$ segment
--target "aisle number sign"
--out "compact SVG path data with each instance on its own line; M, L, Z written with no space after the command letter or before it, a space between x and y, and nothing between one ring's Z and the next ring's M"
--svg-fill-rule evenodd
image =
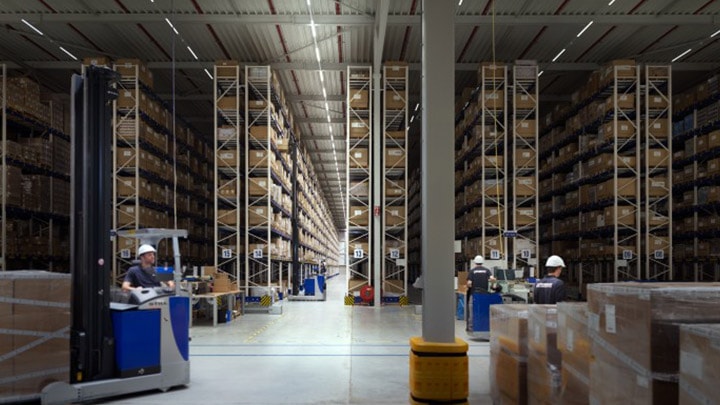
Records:
M263 258L263 250L261 249L254 249L253 252L253 258L258 259L259 259Z
M232 258L232 250L230 249L222 249L221 256L224 259L228 259Z
M623 254L622 255L624 260L631 260L633 257L633 251L631 250L623 250Z
M355 250L354 248L354 253L353 257L357 259L360 259L364 257L364 250L361 248L356 248Z
M124 259L129 259L131 258L131 254L129 249L122 249L120 252L120 257Z
M531 250L527 249L522 249L521 252L521 258L524 259L530 259L531 257Z
M490 253L490 258L493 260L500 260L501 258L500 251L496 249L492 249Z
M395 248L391 248L393 249L390 249L390 258L393 259L399 259L400 257L400 253L399 249Z
M655 250L654 253L654 259L659 260L664 260L665 258L664 251L662 250Z

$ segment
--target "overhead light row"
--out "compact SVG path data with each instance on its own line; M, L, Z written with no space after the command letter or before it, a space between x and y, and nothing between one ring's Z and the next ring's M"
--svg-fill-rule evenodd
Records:
M43 35L45 34L32 24L26 20L25 19L21 19L21 23L22 22L34 31L41 36L45 36ZM61 46L59 46L59 49L74 60L78 61L78 58L68 50ZM54 42L51 38L49 42Z

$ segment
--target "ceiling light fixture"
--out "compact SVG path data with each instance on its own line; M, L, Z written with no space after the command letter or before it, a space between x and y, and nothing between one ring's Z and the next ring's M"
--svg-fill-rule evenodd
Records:
M594 22L594 21L590 21L577 35L578 39Z
M187 46L187 48L192 55L196 60L199 60L198 56L195 53L191 48L190 46Z
M329 128L329 132L332 134L333 132L333 128L331 125ZM332 139L332 135L331 136Z
M673 63L680 59L692 51L692 49L689 49L685 51L671 60L671 63Z
M542 76L544 72L545 71L540 71L537 76L538 77Z
M66 54L72 58L74 60L78 60L78 58L74 55L61 46L59 48Z
M315 22L311 20L311 25L310 23L313 38L315 39L317 38L316 27L314 23Z
M205 69L204 70L208 77L212 80L213 78L212 74L209 72L207 68Z
M420 103L417 103L414 110L415 111L417 112L420 106Z
M458 6L461 6L464 0L459 0Z
M323 87L323 96L326 100L327 98L327 93L325 87ZM327 107L327 102L326 105Z
M720 35L720 30L719 30L715 32L710 36L712 38L718 35L719 33Z
M329 114L327 116L327 122L329 123L331 122L331 118Z
M319 71L319 72L321 83L324 83L324 75L322 70Z
M321 62L321 58L319 48L316 46L315 48L316 58L319 64Z
M554 62L567 50L565 49L561 50L552 60L552 62Z
M21 19L21 21L36 32L40 35L44 35L40 30L24 19Z
M168 24L172 29L176 35L179 35L179 32L177 30L168 18L165 18L165 19Z
M327 102L325 102L325 105L326 111L330 112L329 111L329 106Z
M612 4L617 0L611 0L608 4L608 6L612 6Z

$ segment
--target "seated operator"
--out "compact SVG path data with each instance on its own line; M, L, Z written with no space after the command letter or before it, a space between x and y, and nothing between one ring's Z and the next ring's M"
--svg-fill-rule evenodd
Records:
M158 280L156 270L154 265L156 249L152 246L148 244L142 244L138 250L138 254L139 264L129 268L122 285L122 291L129 291L133 289L157 287L163 286L165 284ZM174 289L175 285L173 281L167 281L167 287Z

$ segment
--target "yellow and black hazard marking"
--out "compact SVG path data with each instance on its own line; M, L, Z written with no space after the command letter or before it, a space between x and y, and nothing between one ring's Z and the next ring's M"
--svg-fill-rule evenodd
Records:
M346 295L344 298L344 304L347 305L354 305L355 301L355 297L352 295Z
M269 295L265 295L260 298L260 302L261 306L270 306L272 301L270 296Z
M405 306L409 304L409 300L407 296L400 296L399 299L399 303L401 306Z

